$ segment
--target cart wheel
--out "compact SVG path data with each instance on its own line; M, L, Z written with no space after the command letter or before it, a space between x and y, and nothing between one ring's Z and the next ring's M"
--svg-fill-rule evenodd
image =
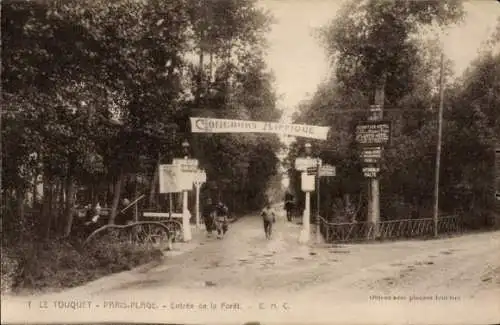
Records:
M156 222L152 223L145 222L142 223L131 225L130 236L131 234L131 240L134 244L157 248L162 250L169 248L169 243L170 233L168 228L162 224Z
M123 226L113 225L106 225L97 229L90 234L84 242L84 246L92 243L97 241L104 240L110 242L120 242L126 239L124 228Z
M179 242L183 241L183 237L182 224L179 222L175 220L168 220L164 223L168 228L172 237L172 241L175 242Z

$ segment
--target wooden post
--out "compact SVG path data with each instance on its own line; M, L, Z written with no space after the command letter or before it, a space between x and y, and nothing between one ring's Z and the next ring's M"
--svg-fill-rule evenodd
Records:
M378 174L374 177L370 177L369 180L370 183L369 188L368 215L368 220L373 226L373 237L374 239L379 237L380 209L379 177ZM383 116L383 112L385 97L385 93L386 77L384 73L375 91L374 105L370 106L370 112L369 121L378 121L382 120ZM374 167L378 167L376 163Z
M319 245L321 243L320 222L320 162L319 158L317 158L316 165L316 183L317 181L316 188L316 206L317 204L316 210L317 208L316 215L316 240Z

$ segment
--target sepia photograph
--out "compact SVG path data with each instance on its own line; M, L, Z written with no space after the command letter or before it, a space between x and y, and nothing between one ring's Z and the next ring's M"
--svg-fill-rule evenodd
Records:
M1 265L1 324L162 324L233 325L298 324L498 324L500 320L500 1L492 0L2 0L1 5L0 207Z

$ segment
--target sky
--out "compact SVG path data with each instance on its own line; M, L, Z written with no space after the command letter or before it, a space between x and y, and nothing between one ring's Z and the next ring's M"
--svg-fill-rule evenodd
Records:
M288 120L301 100L306 99L314 93L319 83L325 79L330 68L323 47L314 35L315 31L333 19L342 4L342 0L261 0L260 5L271 12L276 21L268 35L269 50L267 58L268 67L273 71L276 78L276 88L280 97L279 108L284 109L284 120ZM500 3L493 0L473 0L465 3L466 17L461 26L450 28L447 35L443 41L446 55L455 62L455 74L459 76L477 55L482 43L489 37L496 27L496 20L500 15Z

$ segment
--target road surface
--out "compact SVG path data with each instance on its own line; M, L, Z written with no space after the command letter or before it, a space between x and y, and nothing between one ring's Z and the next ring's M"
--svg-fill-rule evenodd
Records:
M258 216L247 216L233 224L225 239L208 238L204 233L195 233L191 244L177 244L177 251L167 253L162 262L101 279L83 286L62 292L35 297L7 297L2 304L2 313L7 312L9 319L34 319L38 321L89 320L171 322L242 324L253 320L265 323L315 323L391 323L412 322L466 323L497 322L500 318L500 231L437 240L345 245L300 245L298 241L300 226L286 222L282 215L277 221L272 240L265 240L262 223ZM31 299L31 308L24 307ZM16 316L14 310L22 312Z

